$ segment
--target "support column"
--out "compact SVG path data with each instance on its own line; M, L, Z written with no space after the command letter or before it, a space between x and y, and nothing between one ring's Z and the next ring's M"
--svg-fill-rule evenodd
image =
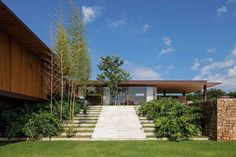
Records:
M185 92L181 93L184 95L182 96L186 96L186 93Z
M207 99L207 85L204 85L203 90L203 100L206 101Z
M164 98L166 96L166 92L164 90L163 94Z
M129 94L128 90L129 88L127 86L126 93L126 102L127 104L125 105L129 105Z

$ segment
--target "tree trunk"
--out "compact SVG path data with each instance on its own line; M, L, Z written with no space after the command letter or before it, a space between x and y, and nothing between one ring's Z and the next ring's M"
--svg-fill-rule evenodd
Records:
M62 121L62 116L63 112L62 114L63 110L62 112L63 108L63 104L64 98L63 99L64 95L64 88L63 90L64 86L63 75L61 75L61 100L60 113L60 121Z
M72 118L74 116L74 112L75 102L75 91L73 87L73 94L72 107Z
M68 101L67 99L69 106L69 118L71 122L72 120L71 116L72 118L72 109L70 101L70 97L71 91L69 90L71 90L70 86L71 84L69 80L68 89Z

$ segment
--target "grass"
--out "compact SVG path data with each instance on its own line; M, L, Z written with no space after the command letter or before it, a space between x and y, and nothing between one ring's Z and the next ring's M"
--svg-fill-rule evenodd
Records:
M236 142L224 142L202 141L171 142L167 141L116 141L92 142L60 141L49 142L49 141L42 142L41 140L36 142L29 142L7 143L0 143L0 156L3 157L61 157L73 157L77 156L86 157L143 157L187 157L191 156L196 157L236 157Z

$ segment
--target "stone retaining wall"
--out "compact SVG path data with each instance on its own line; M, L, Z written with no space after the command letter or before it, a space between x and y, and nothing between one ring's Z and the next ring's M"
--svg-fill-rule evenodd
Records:
M208 136L210 139L219 141L222 140L236 140L236 99L216 99L218 100L214 100L196 103L190 104L192 106L200 107L202 110L204 118L203 119L203 135Z

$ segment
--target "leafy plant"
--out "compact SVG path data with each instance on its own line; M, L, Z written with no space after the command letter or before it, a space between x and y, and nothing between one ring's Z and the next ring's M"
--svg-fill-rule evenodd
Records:
M19 122L15 121L11 122L7 125L5 129L5 133L3 134L4 136L9 138L16 137L20 137L22 134L22 130L21 130L23 126Z
M111 91L111 95L115 98L115 105L119 104L118 103L119 85L123 82L124 82L130 79L130 74L123 69L122 68L122 64L123 66L124 62L120 57L116 56L104 56L106 57L101 57L101 61L98 65L99 70L103 71L102 72L102 73L97 75L97 79L101 81L107 81L107 84Z
M201 127L200 123L202 116L200 112L197 108L184 105L172 98L161 98L161 99L149 102L142 104L142 105L139 110L139 114L145 116L149 119L154 120L155 124L155 133L157 137L166 137L170 140L178 141L187 139L191 136L197 135L201 134Z
M69 105L68 101L64 101L62 107L62 118L63 120L67 120L70 119L70 103ZM56 117L60 118L61 114L61 102L59 101L55 101L53 107L53 113ZM83 104L79 101L81 100L76 100L74 108L74 114L78 114L82 105Z
M40 114L33 113L31 117L25 125L23 129L22 129L24 134L28 137L35 139L38 139L44 137L51 137L57 135L63 131L63 129L61 123L52 115L48 113L42 112L38 113Z
M76 132L75 129L77 129L73 126L70 126L66 132L67 137L69 138L74 136Z

